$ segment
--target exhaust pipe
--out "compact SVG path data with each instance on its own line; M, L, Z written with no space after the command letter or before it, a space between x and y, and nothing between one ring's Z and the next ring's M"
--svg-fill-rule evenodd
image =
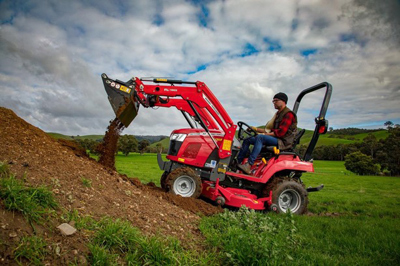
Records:
M135 83L132 79L127 82L123 82L118 80L113 80L109 78L104 72L101 76L102 78L104 87L108 96L108 99L111 105L116 116L125 127L128 127L138 114L140 103L136 101L135 96Z

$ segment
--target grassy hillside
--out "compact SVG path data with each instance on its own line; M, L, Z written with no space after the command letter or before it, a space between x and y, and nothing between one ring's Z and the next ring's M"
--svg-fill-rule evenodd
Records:
M65 139L69 140L76 139L83 139L98 140L102 140L104 136L105 135L90 135L74 136L70 136L64 135L59 133L47 132L47 134L56 139Z
M56 139L65 139L70 140L72 139L71 136L67 136L59 133L47 132L47 134Z
M168 149L169 145L170 138L168 138L170 137L166 138L162 140L151 144L150 147L156 147L160 142L161 144L164 149Z
M369 134L375 135L374 136L378 139L383 139L387 138L388 134L388 131L384 130L374 132L370 133L364 133L353 135L340 135L340 139L338 135L328 133L324 135L320 135L317 145L318 146L327 145L327 146L331 145L344 144L349 144L361 141ZM313 135L313 130L306 130L306 131L302 138L300 142L300 144L307 144L310 142Z

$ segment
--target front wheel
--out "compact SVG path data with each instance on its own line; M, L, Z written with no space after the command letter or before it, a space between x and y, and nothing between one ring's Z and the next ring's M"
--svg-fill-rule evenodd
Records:
M165 171L162 175L160 179L160 184L162 189L166 190L166 181L167 177L169 174L169 172Z
M278 213L286 213L290 209L291 212L299 215L305 213L307 210L308 201L308 197L307 192L302 185L294 181L283 181L275 186L272 190L272 203Z
M202 185L201 178L192 169L187 167L182 167L184 168L179 168L174 170L167 176L165 180L165 184L167 191L176 195L179 195L183 197L188 197L197 198L201 195L202 189Z

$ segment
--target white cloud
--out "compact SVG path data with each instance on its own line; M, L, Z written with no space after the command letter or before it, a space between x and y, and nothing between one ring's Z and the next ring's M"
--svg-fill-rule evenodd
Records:
M282 91L288 93L290 108L300 90L324 81L330 82L334 89L327 117L334 128L362 125L381 125L388 119L400 124L400 80L399 21L398 14L400 4L396 1L284 1L208 1L203 3L177 0L163 1L132 1L116 4L112 1L42 1L34 0L14 3L10 0L0 2L0 57L0 105L12 109L29 122L47 131L55 131L71 135L103 133L113 116L100 77L103 71L113 78L126 80L133 76L162 76L204 81L221 102L235 123L240 120L256 125L264 124L274 113L271 100L275 93ZM125 132L136 134L169 134L174 128L185 127L186 123L180 112L171 108L154 110L142 108L137 118ZM313 128L313 119L318 113L323 92L306 97L300 106L299 117L302 127ZM300 53L309 49L312 53L305 57Z

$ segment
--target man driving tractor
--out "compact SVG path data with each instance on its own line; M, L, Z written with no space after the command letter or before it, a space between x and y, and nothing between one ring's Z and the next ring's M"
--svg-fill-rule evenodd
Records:
M251 174L251 167L256 159L261 150L263 145L270 146L276 146L282 150L288 149L292 147L297 131L297 118L295 113L290 110L287 106L288 97L285 93L279 92L274 97L272 102L274 106L274 108L278 110L271 120L266 124L265 129L255 127L251 127L254 131L258 133L256 136L248 138L244 141L237 158L238 162L238 168L247 174ZM253 145L253 149L246 163L242 164L251 144Z
M174 107L181 112L191 128L174 129L170 136L169 149L164 162L161 153L157 154L158 167L164 171L160 179L160 184L164 190L179 196L196 198L203 196L221 206L240 207L244 205L252 210L268 210L285 213L289 210L296 215L306 213L308 201L307 193L321 190L324 186L306 188L300 178L303 173L314 172L312 153L320 135L326 133L329 122L325 118L333 87L326 81L303 90L297 97L292 111L286 107L288 96L282 92L273 96L273 103L277 112L266 127L269 131L253 128L241 121L234 123L219 101L205 83L200 81L187 81L159 78L146 78L132 77L126 82L110 78L103 72L102 79L111 105L119 121L126 127L136 118L140 105L145 108L162 107ZM297 120L296 115L303 96L321 89L326 89L319 114L315 119L315 131L303 157L292 150L306 130L296 133ZM242 163L251 143L255 146L249 160L248 168L253 162L252 175L236 172L237 164L233 163L239 151ZM276 146L284 151L265 152L267 160L256 161L263 143ZM245 141L244 133L249 133L253 138ZM243 131L247 128L252 132Z

